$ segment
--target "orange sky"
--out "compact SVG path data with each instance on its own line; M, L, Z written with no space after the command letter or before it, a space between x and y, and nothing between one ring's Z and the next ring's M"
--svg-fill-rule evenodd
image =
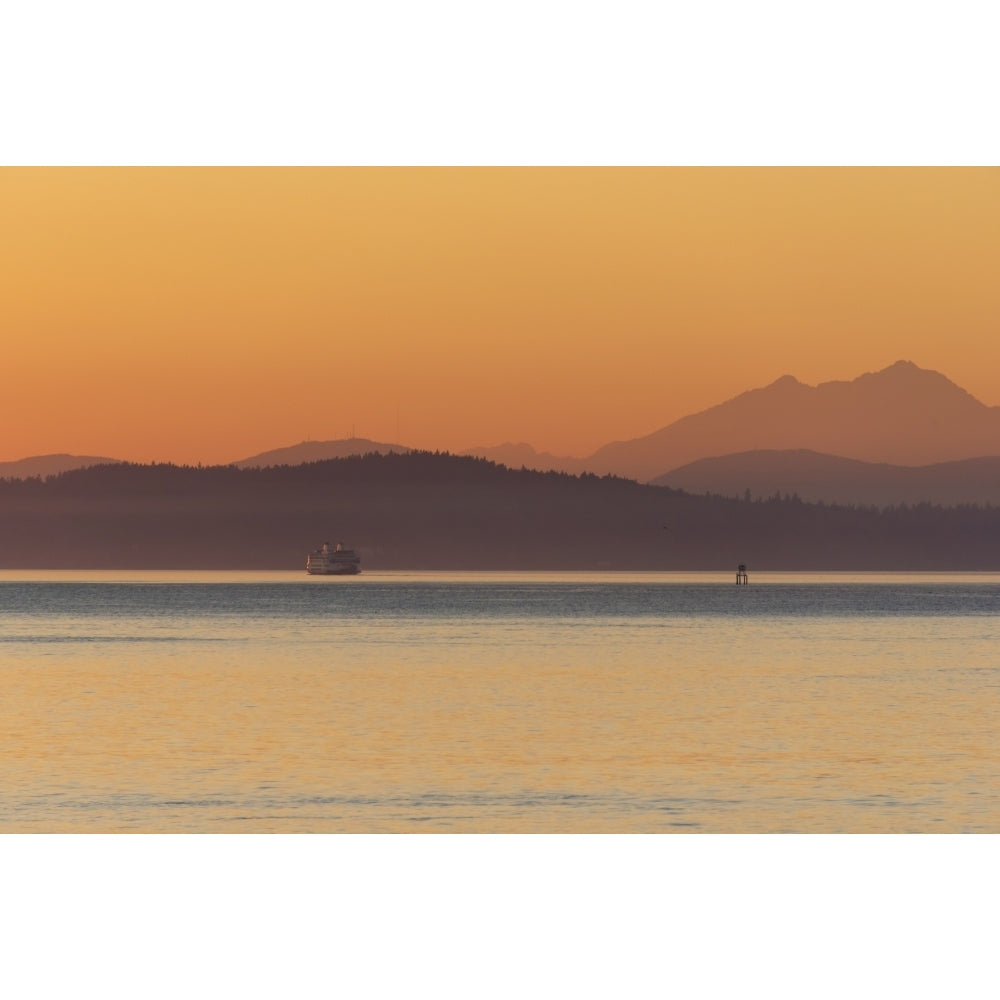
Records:
M989 405L1000 404L1000 169L386 168L7 168L0 170L0 257L3 361L0 372L0 461L62 451L144 461L223 462L299 441L356 435L393 442L406 445L453 450L521 440L557 453L584 455L610 440L635 437L789 372L811 384L879 369L902 357L942 372Z

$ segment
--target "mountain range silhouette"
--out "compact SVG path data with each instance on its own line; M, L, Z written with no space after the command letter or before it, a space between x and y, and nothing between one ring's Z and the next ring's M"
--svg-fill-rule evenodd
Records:
M704 458L750 451L802 449L869 462L903 465L924 465L1000 454L1000 407L988 407L938 372L922 369L909 361L900 361L880 371L862 375L852 381L830 381L811 388L787 374L764 388L751 390L721 404L686 417L643 437L605 445L585 460L589 470L599 474L610 473L647 481L679 466Z
M754 495L779 490L811 499L857 503L934 502L996 502L1000 493L996 464L984 460L1000 456L1000 407L986 406L942 374L903 360L879 371L863 374L850 381L831 381L810 387L789 374L637 438L609 443L583 458L538 452L527 442L469 449L463 453L515 468L616 476L702 492L741 495L748 487ZM370 453L407 453L411 448L354 437L330 441L309 441L243 458L231 464L244 468L290 465ZM0 463L0 477L46 476L83 465L107 463L114 460L57 455ZM898 471L903 467L923 469L919 472Z
M698 460L753 451L807 451L872 463L919 466L1000 455L1000 407L988 407L943 375L902 360L878 372L864 374L851 381L830 381L812 387L787 374L765 387L749 390L730 400L678 420L647 435L607 444L583 458L539 452L526 442L474 448L462 452L514 468L620 476L646 483L672 470ZM239 465L287 464L371 452L405 451L404 446L351 438L346 441L308 442L239 461Z

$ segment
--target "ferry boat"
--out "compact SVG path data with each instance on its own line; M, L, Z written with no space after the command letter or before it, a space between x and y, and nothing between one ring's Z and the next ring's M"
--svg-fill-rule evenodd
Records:
M331 548L329 541L324 543L321 548L310 553L307 558L306 569L307 573L315 575L355 575L360 573L360 557L354 550L345 548L338 542L335 548Z

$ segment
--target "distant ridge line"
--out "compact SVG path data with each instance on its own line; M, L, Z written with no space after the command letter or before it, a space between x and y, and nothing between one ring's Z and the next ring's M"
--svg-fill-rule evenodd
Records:
M408 453L414 449L397 444L388 444L363 438L351 437L352 438L321 441L307 440L291 446L269 450L253 456L230 463L238 467L259 467L300 464L308 462L368 454Z
M467 449L461 453L490 459L508 467L581 474L612 475L647 482L698 461L751 452L807 451L874 464L919 467L1000 455L1000 407L988 407L941 374L904 359L878 371L867 372L850 381L832 380L810 387L788 373L761 388L750 389L719 404L681 418L647 435L608 443L584 458L539 452L525 442ZM372 453L409 453L409 446L355 437L324 441L307 440L287 447L273 449L230 463L239 467L287 465ZM56 474L77 467L120 460L88 456L50 455L0 464L0 478Z
M75 469L97 465L116 464L121 460L115 458L92 456L79 456L63 453L35 456L14 461L0 462L0 478L28 478L37 476L46 477Z
M743 497L748 489L753 497L765 497L779 493L799 496L803 501L885 506L903 503L932 503L950 506L972 503L1000 504L1000 456L985 456L920 466L904 466L887 463L873 463L801 449L784 451L758 450L697 460L655 478L650 482L700 494L707 492L722 496Z

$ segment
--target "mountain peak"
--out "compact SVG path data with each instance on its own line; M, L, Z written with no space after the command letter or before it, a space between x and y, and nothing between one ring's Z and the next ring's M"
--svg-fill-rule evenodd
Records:
M910 392L924 395L926 405L932 405L930 393L942 399L949 398L957 405L983 407L982 403L965 390L938 371L923 368L908 360L900 360L881 370L864 374L854 380L855 386L891 386L894 391Z
M908 378L932 376L941 379L945 379L939 372L922 368L910 360L899 360L887 367L878 371L859 376L859 379L875 377L890 378Z
M892 364L875 372L869 372L855 378L855 382L874 378L921 379L926 380L930 379L954 385L947 377L935 370L923 368L909 360L899 360Z

